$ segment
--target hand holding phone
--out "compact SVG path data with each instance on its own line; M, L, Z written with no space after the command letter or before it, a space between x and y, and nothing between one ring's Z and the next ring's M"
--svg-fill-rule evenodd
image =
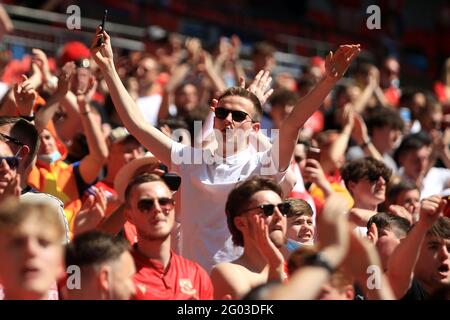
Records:
M309 147L307 151L307 159L313 159L319 162L320 162L320 154L321 150L318 148L313 147Z
M104 14L103 16L101 25L100 25L102 30L101 30L102 32L105 31L105 24L107 17L108 10L106 9L105 8ZM102 36L98 39L97 46L98 47L100 47L104 42L103 36Z

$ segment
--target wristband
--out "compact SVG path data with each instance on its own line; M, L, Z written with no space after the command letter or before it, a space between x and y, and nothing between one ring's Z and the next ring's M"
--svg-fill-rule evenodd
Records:
M324 256L321 252L319 252L305 259L306 265L311 266L315 266L323 268L327 270L330 274L335 273L336 269L332 267Z

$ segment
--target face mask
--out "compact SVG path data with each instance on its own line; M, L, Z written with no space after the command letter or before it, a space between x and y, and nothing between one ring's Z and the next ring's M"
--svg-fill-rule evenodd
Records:
M391 82L391 86L396 87L394 88L399 88L400 86L400 80L398 79L393 79Z
M49 164L51 164L55 162L56 161L61 158L61 155L59 151L54 151L54 152L50 154L40 155L39 154L38 159Z

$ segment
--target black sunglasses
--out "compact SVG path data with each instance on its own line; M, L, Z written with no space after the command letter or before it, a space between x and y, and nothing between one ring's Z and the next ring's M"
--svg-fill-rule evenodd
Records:
M388 183L390 179L391 178L383 175L371 173L368 173L367 177L369 181L373 183L374 182L378 181L380 176L384 179L386 183Z
M286 202L283 202L276 205L272 204L265 204L261 205L251 208L245 210L240 213L242 213L256 209L260 209L265 216L268 217L273 216L274 212L276 206L282 214L283 215L288 216L291 207L290 203Z
M243 122L247 117L248 116L253 122L253 120L249 115L249 114L243 111L231 110L221 107L215 109L215 116L218 118L222 120L226 118L231 112L232 116L232 120L236 122Z
M168 209L172 209L174 205L175 201L171 198L161 197L162 198L158 198L152 199L150 198L138 200L137 207L141 212L147 211L151 211L153 208L156 200L158 201L159 205L163 208Z
M19 163L19 158L16 156L10 156L6 157L0 156L0 164L5 160L10 168L12 169L16 169L18 167Z
M4 139L1 140L8 141L9 141L15 144L20 146L24 146L24 143L23 143L19 140L15 138L2 133L0 133L0 137Z

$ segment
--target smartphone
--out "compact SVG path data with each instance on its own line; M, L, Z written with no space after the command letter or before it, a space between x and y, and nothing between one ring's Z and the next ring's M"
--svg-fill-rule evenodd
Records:
M313 159L319 162L320 162L320 154L321 150L318 148L313 147L309 147L307 151L306 158L309 159Z
M108 10L106 9L105 8L104 13L101 24L102 32L105 31L105 24L107 17ZM103 36L102 38L101 36L98 40L97 45L98 47L102 45L104 42Z

